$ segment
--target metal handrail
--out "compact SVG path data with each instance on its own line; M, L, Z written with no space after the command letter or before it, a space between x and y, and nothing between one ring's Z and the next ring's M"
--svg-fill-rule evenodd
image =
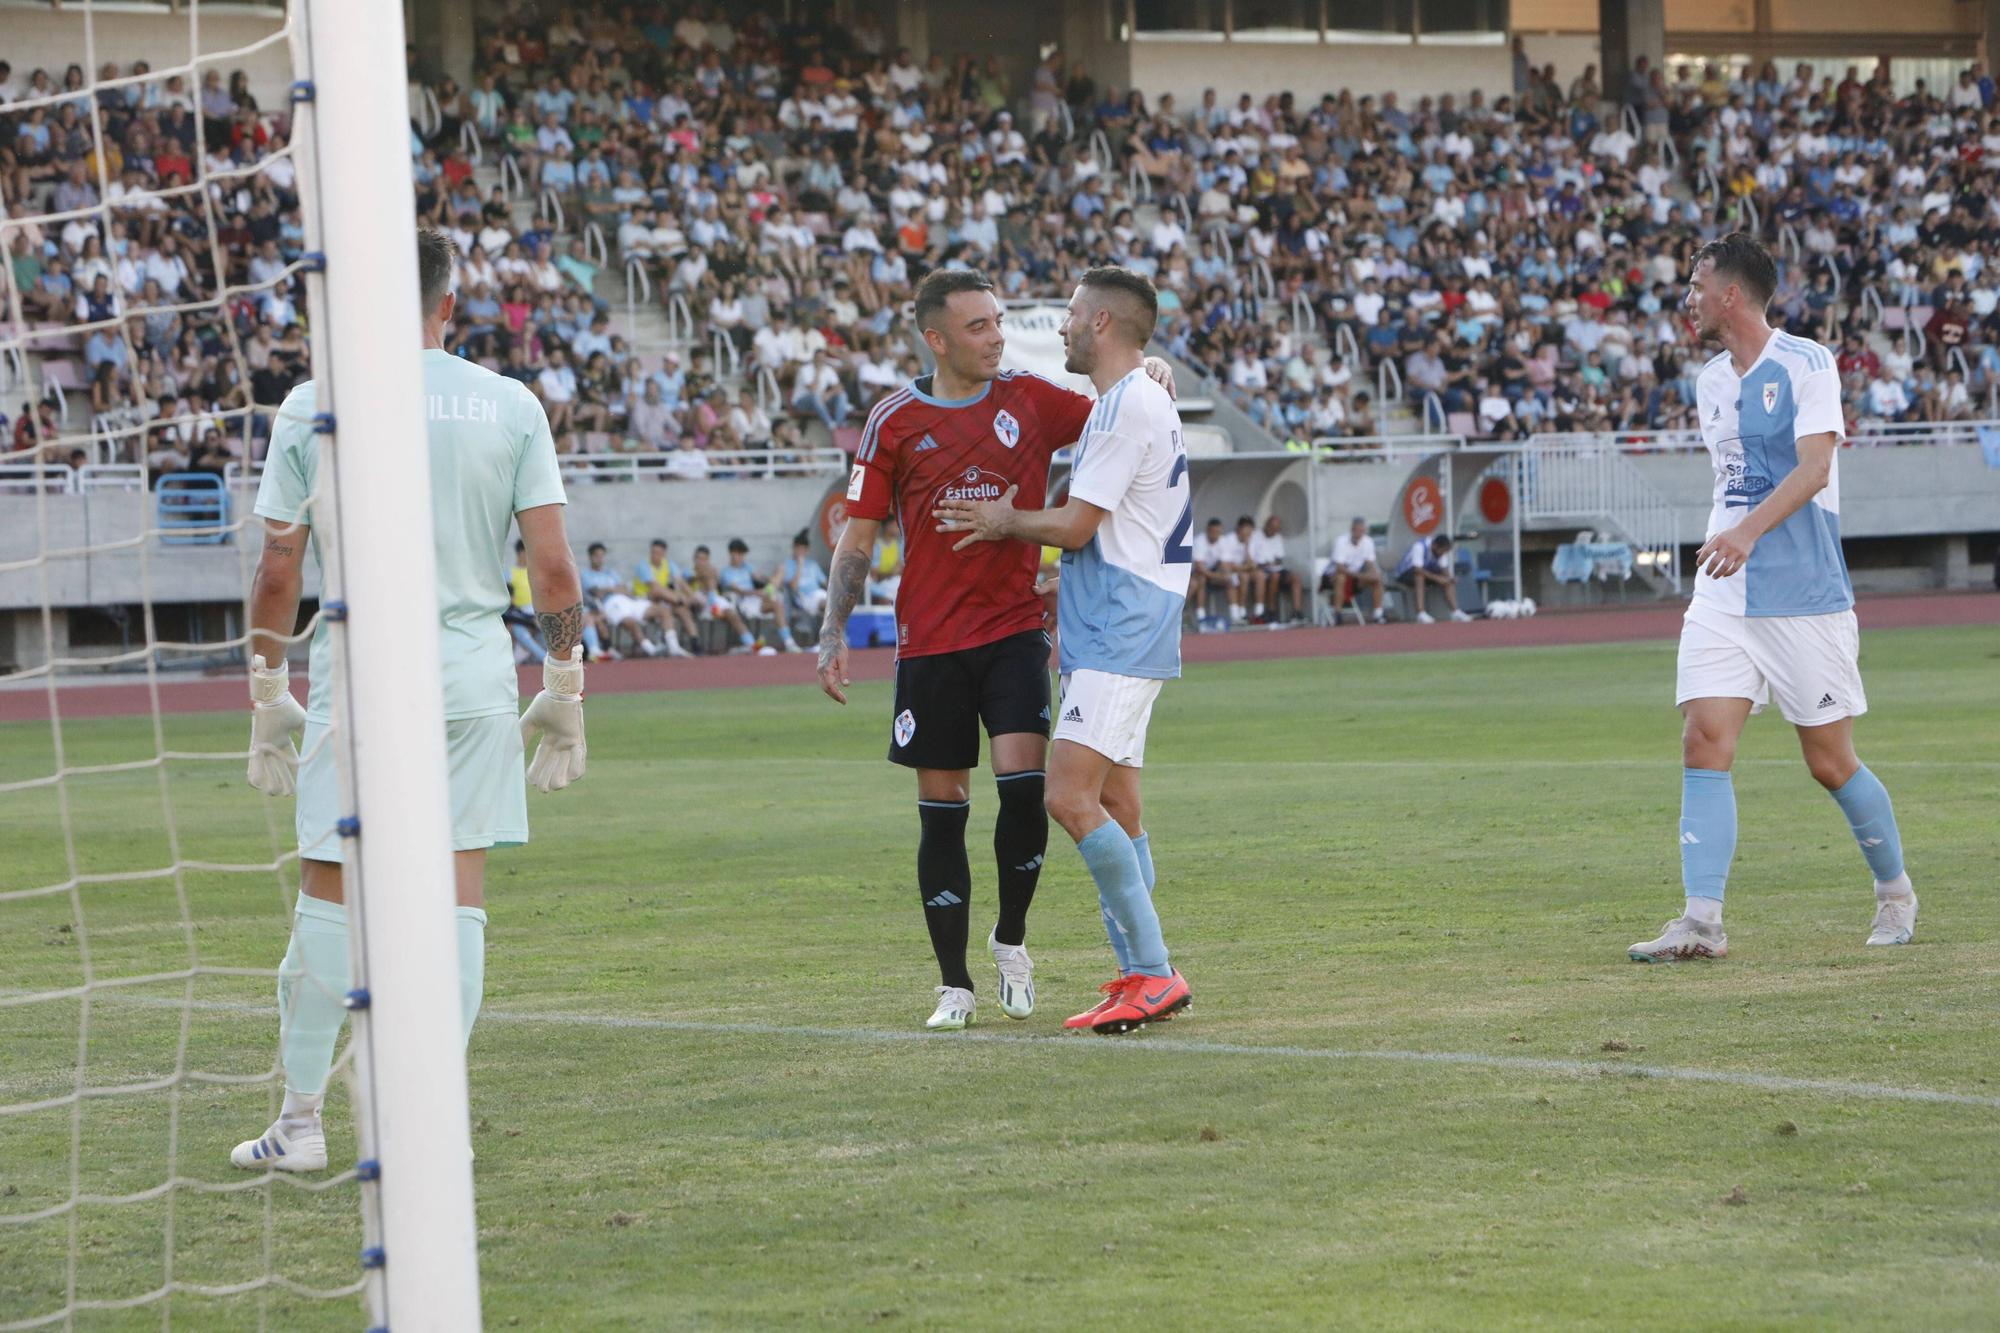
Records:
M1661 143L1663 164L1671 171L1678 173L1681 156L1672 136L1668 134L1662 138Z
M1437 391L1426 391L1422 404L1421 426L1426 433L1445 434L1449 432L1449 416ZM1430 429L1434 418L1438 428L1434 433Z
M1251 266L1251 290L1253 298L1263 301L1274 300L1276 293L1275 280L1268 262L1258 255Z
M1841 299L1844 291L1844 280L1837 263L1831 254L1821 255L1821 266L1833 276L1833 295L1836 302Z
M1217 241L1223 252L1225 263L1233 267L1235 261L1234 246L1226 225L1221 220L1214 220L1205 225L1201 233L1201 239Z
M1059 98L1057 105L1057 113L1062 126L1064 143L1072 142L1076 136L1076 124L1074 116L1067 103L1066 99Z
M1107 135L1101 128L1092 131L1089 142L1089 151L1101 174L1109 175L1114 163L1114 158Z
M1136 202L1152 202L1155 197L1155 190L1151 179L1135 160L1127 171L1127 186Z
M636 318L637 310L641 304L650 304L652 297L652 283L644 261L637 256L628 257L624 266L628 340L637 343Z
M1641 140L1643 136L1643 127L1636 108L1630 103L1626 103L1622 108L1621 115L1621 123L1626 132L1636 140Z
M1945 365L1948 370L1955 364L1963 376L1965 384L1970 385L1973 380L1972 370L1962 346L1952 346L1947 352L1945 358Z
M785 404L782 387L775 371L770 366L760 364L755 367L755 390L759 408L768 414L784 409Z
M513 154L503 154L499 157L497 171L498 183L507 201L511 204L516 196L526 192L526 184L517 159Z
M426 84L419 83L418 87L419 95L416 119L423 138L427 140L436 134L442 123L442 113L441 106L433 90Z
M559 467L567 475L586 475L602 480L636 480L642 477L661 478L673 476L669 464L692 453L704 459L707 470L753 471L761 475L815 475L846 471L848 457L843 450L828 447L794 449L779 451L756 449L732 451L681 450L559 455Z
M586 256L591 259L600 268L608 267L610 258L608 243L601 225L593 220L585 222L582 235L585 245Z
M460 139L460 149L475 167L483 164L483 142L480 137L475 123L471 118L461 122Z
M77 489L77 475L67 464L42 464L34 462L0 464L0 493L6 493L11 489L17 490L24 485L61 494L75 493Z
M559 194L553 187L544 187L540 192L537 203L537 217L543 221L552 223L553 229L558 232L567 231L566 218Z
M1902 307L1904 314L1904 322L1901 339L1904 352L1914 360L1921 360L1926 355L1928 344L1927 336L1914 315L1914 302L1905 302ZM1916 343L1913 349L1912 342Z
M1382 357L1377 366L1377 403L1384 405L1403 401L1403 386L1401 374L1393 354Z
M1876 286L1872 283L1862 286L1857 302L1860 314L1867 321L1870 328L1879 328L1884 318L1884 308Z
M741 355L734 341L721 328L711 331L710 343L711 353L717 379L737 380L741 375Z
M1407 454L1432 454L1444 451L1457 451L1468 447L1467 438L1456 435L1410 434L1355 437L1315 437L1308 443L1312 454L1322 462L1377 460Z
M1797 230L1790 221L1782 221L1779 226L1777 237L1779 257L1788 262L1798 262L1804 253Z
M1318 327L1318 317L1315 309L1303 290L1294 293L1290 303L1290 311L1295 332L1304 333L1316 331Z
M694 318L683 294L679 292L669 292L664 301L668 328L667 336L670 343L681 345L691 344L695 339L695 325Z
M1747 224L1745 228L1752 236L1761 235L1762 227L1762 215L1753 194L1746 194L1740 198L1740 204L1747 215Z
M1358 368L1361 364L1361 349L1350 325L1344 322L1334 326L1334 344L1336 352L1344 358L1349 366Z

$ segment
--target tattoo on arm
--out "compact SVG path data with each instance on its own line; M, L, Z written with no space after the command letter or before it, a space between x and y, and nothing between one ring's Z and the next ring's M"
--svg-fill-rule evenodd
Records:
M581 601L558 613L536 613L537 628L551 657L567 659L573 646L580 642L583 624L583 607Z
M291 544L272 541L268 541L265 547L266 552L276 556L289 557L295 549Z
M834 558L828 584L828 602L822 630L822 641L844 639L846 625L851 612L863 594L870 562L867 554L856 548L838 553Z

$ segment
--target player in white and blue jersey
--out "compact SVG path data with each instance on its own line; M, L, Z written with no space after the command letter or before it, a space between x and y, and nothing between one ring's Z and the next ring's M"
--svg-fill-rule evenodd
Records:
M1685 306L1700 335L1725 347L1697 377L1697 409L1715 473L1713 506L1679 649L1676 700L1685 718L1680 839L1686 909L1658 938L1630 946L1636 962L1726 956L1721 904L1736 842L1737 819L1730 767L1746 719L1775 696L1782 715L1797 728L1807 768L1842 809L1873 876L1877 906L1868 945L1904 945L1912 936L1917 906L1888 793L1853 749L1853 719L1867 710L1858 664L1858 630L1840 541L1837 452L1844 430L1837 369L1828 348L1769 327L1765 313L1776 285L1775 263L1759 242L1740 232L1707 244L1697 253Z
M1062 326L1068 371L1091 376L1099 400L1078 442L1066 502L1057 509L1016 510L1011 489L997 501L947 500L934 511L940 532L967 533L958 544L1011 539L1063 548L1058 615L1061 692L1045 791L1049 813L1074 838L1099 890L1100 906L1120 968L1098 1005L1067 1020L1064 1026L1117 1034L1170 1016L1190 1003L1188 983L1170 963L1151 893L1155 882L1149 840L1143 829L1140 778L1148 720L1164 681L1180 675L1180 627L1192 562L1190 490L1180 420L1168 392L1142 371L1143 351L1157 320L1157 297L1149 280L1128 270L1103 266L1083 275Z

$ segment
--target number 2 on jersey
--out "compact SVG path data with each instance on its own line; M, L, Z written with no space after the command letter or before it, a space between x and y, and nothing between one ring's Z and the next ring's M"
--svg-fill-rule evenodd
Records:
M1191 564L1193 556L1190 538L1192 509L1191 495L1178 521L1167 539L1162 560L1168 564ZM1179 482L1189 469L1185 454L1180 454L1175 459L1169 482L1170 489Z

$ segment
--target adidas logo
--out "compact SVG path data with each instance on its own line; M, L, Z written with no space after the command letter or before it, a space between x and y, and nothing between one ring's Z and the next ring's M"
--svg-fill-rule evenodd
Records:
M1045 858L1043 854L1038 854L1025 864L1015 867L1016 871L1029 872L1037 870L1043 865Z
M939 446L936 440L930 435L926 433L915 447L914 452L920 452L937 449Z
M1050 709L1045 705L1040 711L1040 719L1045 722L1049 721L1050 717Z
M1878 838L1864 838L1860 840L1862 846L1871 848L1883 845L1885 839L1877 837Z
M1081 722L1083 719L1079 707L1073 706L1064 716L1062 721L1066 723L1071 722Z
M1836 701L1830 693L1825 693L1816 706L1819 709L1827 709L1837 706Z
M1699 845L1699 839L1692 831L1687 831L1682 833L1680 840L1682 844L1693 845Z
M960 896L951 891L945 890L932 898L925 900L925 906L931 908L940 908L958 905L964 901Z
M1711 416L1711 422L1719 421L1720 417L1720 407L1719 403L1714 409Z

